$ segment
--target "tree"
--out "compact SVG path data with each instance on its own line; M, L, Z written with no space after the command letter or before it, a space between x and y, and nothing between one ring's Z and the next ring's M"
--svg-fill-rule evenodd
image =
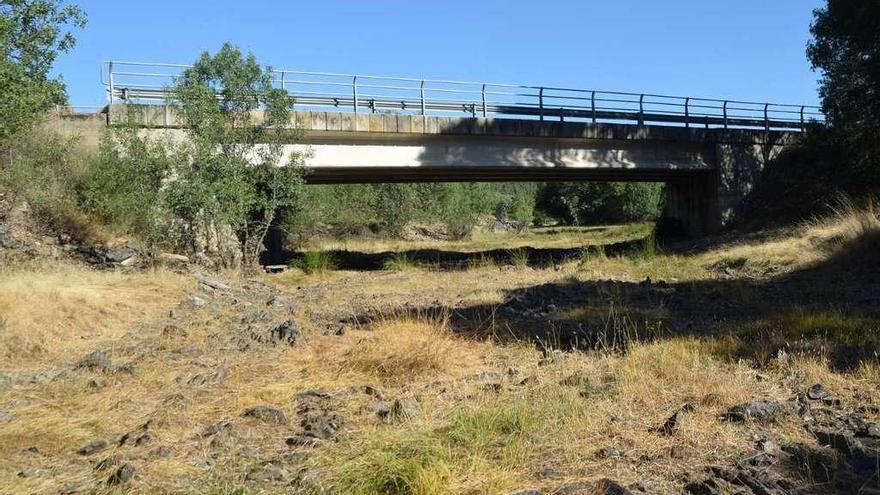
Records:
M260 67L253 54L244 55L238 48L226 43L214 56L204 52L195 64L184 72L171 87L171 103L177 106L187 138L186 142L188 160L179 161L168 184L167 200L173 216L191 224L209 227L231 225L239 238L244 263L257 264L267 234L280 210L296 208L301 184L301 155L285 152L284 143L296 135L289 125L292 99L286 91L273 87L271 69Z
M832 128L831 138L834 144L841 145L847 154L842 161L852 176L852 184L868 189L880 186L880 97L880 0L828 0L826 7L815 10L811 32L814 38L808 46L807 53L814 69L820 70L822 74L820 90L824 111ZM852 192L859 193L858 187Z
M76 40L68 29L85 27L86 17L80 7L57 0L0 0L0 87L3 93L0 99L0 141L14 133L27 128L40 117L42 113L56 105L66 103L65 87L60 77L51 77L49 73L58 55L73 48Z

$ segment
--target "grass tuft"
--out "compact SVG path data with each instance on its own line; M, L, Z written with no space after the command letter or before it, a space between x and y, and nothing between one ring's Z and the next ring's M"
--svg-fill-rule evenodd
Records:
M338 266L336 259L331 253L319 251L309 251L303 253L302 257L292 262L291 267L299 268L307 274L322 274L327 272L336 270Z
M387 271L401 272L415 268L417 266L415 260L406 253L395 253L394 255L383 262L383 269Z

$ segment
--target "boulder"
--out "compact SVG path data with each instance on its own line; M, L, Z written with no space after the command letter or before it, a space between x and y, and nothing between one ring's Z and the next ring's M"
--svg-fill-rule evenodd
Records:
M741 404L731 407L723 416L726 420L734 422L753 421L766 423L775 421L776 419L785 414L786 410L784 406L778 402L772 401L760 401L758 402Z
M284 413L278 408L272 406L262 405L249 408L243 413L243 417L251 417L265 422L269 422L279 424L287 424L287 419Z

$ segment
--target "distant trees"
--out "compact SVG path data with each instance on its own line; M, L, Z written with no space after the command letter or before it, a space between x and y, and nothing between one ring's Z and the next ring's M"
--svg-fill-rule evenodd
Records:
M58 55L73 48L76 40L69 29L85 27L87 17L78 6L57 0L1 0L0 5L0 143L14 133L25 130L42 117L42 113L56 105L66 103L65 85L59 77L50 77L49 73Z
M663 188L661 184L643 183L610 183L572 182L546 184L539 192L537 199L537 207L543 214L557 219L565 223L580 225L618 223L656 219L660 213Z

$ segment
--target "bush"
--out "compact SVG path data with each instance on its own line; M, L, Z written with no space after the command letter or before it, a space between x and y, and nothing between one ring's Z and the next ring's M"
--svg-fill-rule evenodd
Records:
M556 218L565 223L576 225L591 225L653 220L660 216L663 190L662 184L650 183L550 183L541 188L537 196L537 207L543 217Z

